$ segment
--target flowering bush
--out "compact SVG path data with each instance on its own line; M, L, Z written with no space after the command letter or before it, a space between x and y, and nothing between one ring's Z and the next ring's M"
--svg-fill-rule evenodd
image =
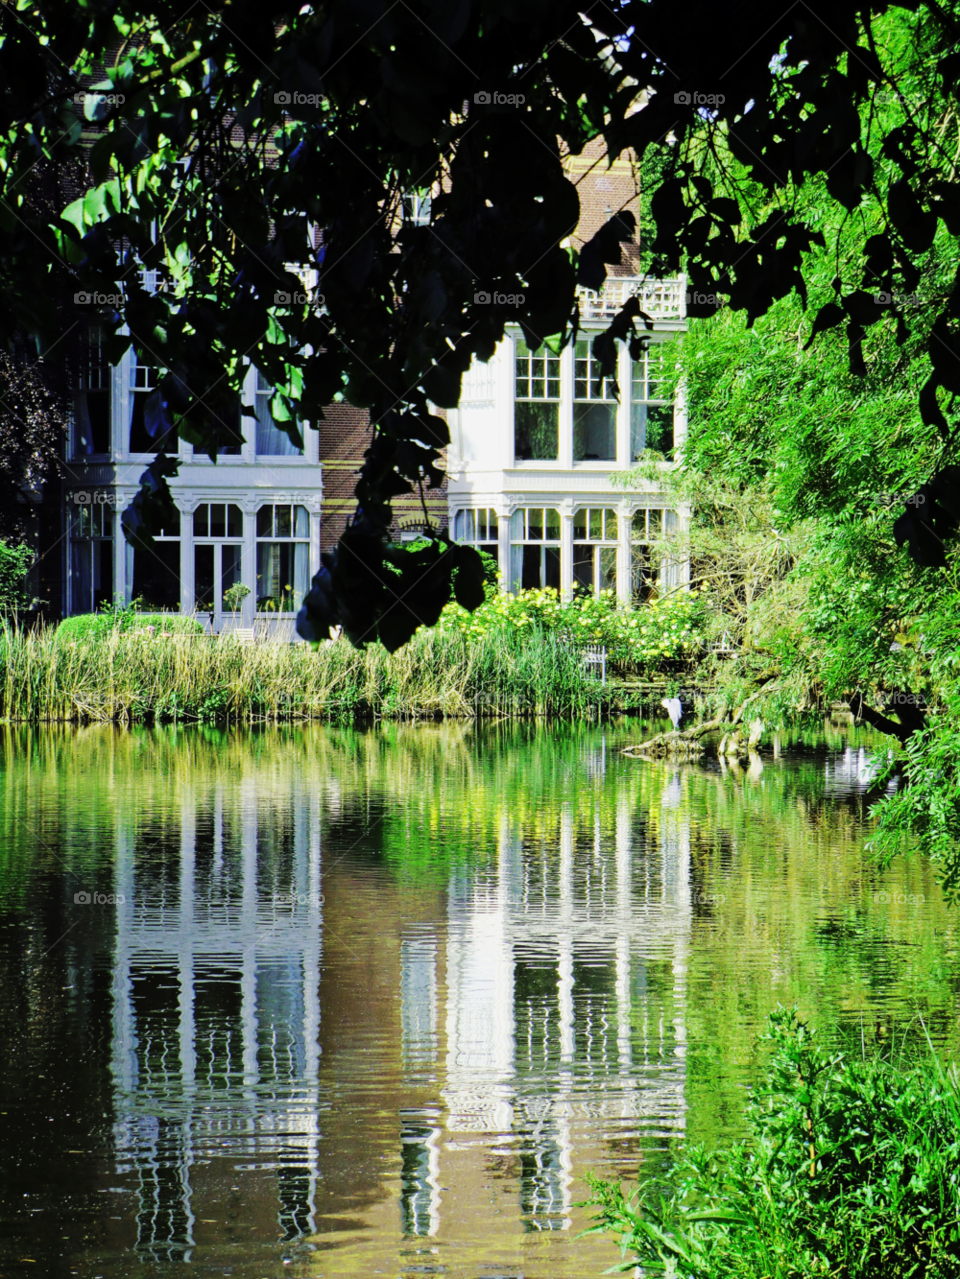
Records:
M457 631L467 637L479 637L494 629L522 630L535 627L568 635L574 644L605 646L610 660L618 664L650 668L689 659L702 645L704 605L696 594L683 591L634 609L620 606L613 591L602 591L598 596L582 594L565 604L554 589L538 589L511 595L497 591L489 592L486 601L472 615L453 602L446 606L439 622L440 629Z

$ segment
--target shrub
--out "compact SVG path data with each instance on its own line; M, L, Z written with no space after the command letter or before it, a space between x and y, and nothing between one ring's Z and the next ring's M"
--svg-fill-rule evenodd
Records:
M618 1238L625 1261L619 1269L671 1273L679 1279L804 1279L821 1276L839 1279L946 1279L960 1273L960 1092L956 1068L946 1073L931 1052L930 1060L897 1065L881 1060L851 1060L824 1052L795 1012L773 1013L768 1039L773 1048L764 1086L753 1091L748 1107L747 1140L724 1152L690 1151L675 1168L656 1207L650 1188L625 1197L620 1185L592 1178L598 1220L592 1231L608 1231Z
M564 604L555 590L526 590L514 595L491 591L483 605L471 615L454 603L447 604L439 624L441 631L455 630L472 639L500 630L515 632L534 627L561 635L575 646L603 645L612 663L648 669L690 661L702 647L704 607L698 594L682 591L635 609L622 607L612 591L604 591L598 596L583 594Z
M204 634L204 626L196 617L169 613L142 613L126 608L104 610L98 613L77 615L64 619L57 627L56 636L59 641L79 641L107 635L114 631L147 630L154 628L157 633L172 634Z

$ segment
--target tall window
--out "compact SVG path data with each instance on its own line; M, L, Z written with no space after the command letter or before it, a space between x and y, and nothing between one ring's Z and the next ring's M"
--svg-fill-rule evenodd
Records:
M309 513L305 507L298 505L273 505L260 508L257 515L257 610L269 612L294 612L299 609L309 584Z
M536 507L516 510L511 518L511 555L510 582L512 590L546 587L560 590L560 517L557 509Z
M637 461L646 447L663 454L669 454L674 446L674 410L672 401L667 398L667 380L664 360L665 344L651 342L639 360L633 361L631 397L631 461Z
M575 461L616 461L616 433L617 403L615 378L604 378L600 375L599 364L593 353L593 339L578 339L575 350L575 375L573 457Z
M675 535L678 529L678 520L676 512L669 510L650 509L635 511L631 526L632 580L632 594L634 605L646 602L656 590L658 583L666 589L672 589L679 584L679 562L661 552L663 538ZM661 550L654 547L657 542L661 542Z
M243 513L235 504L203 503L194 512L194 529L195 598L197 610L222 612L224 593L241 580Z
M559 455L560 374L560 359L544 345L535 353L530 350L522 338L517 338L515 360L516 387L515 404L515 460L556 460Z
M256 419L256 455L261 456L300 456L304 450L297 447L290 438L273 420L269 406L274 389L258 369L256 375L255 405Z
M178 434L175 426L152 435L149 428L160 425L153 420L160 414L157 370L152 366L135 362L131 371L128 434L130 453L152 453L157 452L176 453L178 449Z
M105 359L102 349L102 333L99 327L93 326L83 333L74 406L74 429L73 452L76 457L105 454L110 452L111 394L112 369Z
M490 555L499 562L499 521L495 510L487 507L474 510L466 510L457 512L454 518L454 536L456 541L474 545L477 549Z
M586 508L577 512L574 517L573 574L575 584L593 593L605 590L617 591L617 575L618 523L616 510L611 508Z
M168 524L155 535L153 548L134 547L132 597L141 600L147 607L168 610L179 609L181 580L180 565L180 540L181 532L179 511L174 521Z
M70 583L71 613L76 614L96 612L102 604L113 603L113 508L107 504L77 504L76 499L70 510L69 524L70 538Z

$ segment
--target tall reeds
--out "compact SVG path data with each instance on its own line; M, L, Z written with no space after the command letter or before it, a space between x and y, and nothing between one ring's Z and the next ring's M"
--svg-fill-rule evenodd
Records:
M533 627L528 633L492 632L475 638L423 629L400 651L391 655L378 645L359 652L342 639L313 650L308 645L273 643L242 644L233 636L158 635L141 630L114 630L80 639L61 638L53 628L24 631L5 623L0 632L0 718L8 722L127 722L187 719L245 723L320 719L343 722L366 719L462 718L485 716L503 718L596 716L604 705L604 693L595 677L586 671L578 654L551 634Z

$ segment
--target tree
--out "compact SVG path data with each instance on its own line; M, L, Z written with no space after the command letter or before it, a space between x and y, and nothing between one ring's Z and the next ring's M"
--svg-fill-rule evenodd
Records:
M129 343L165 373L148 419L158 439L174 417L184 438L214 453L237 402L243 358L253 356L277 389L271 408L293 436L338 396L369 408L374 431L357 487L358 515L313 585L301 619L302 633L317 637L339 621L356 644L377 637L392 648L439 615L455 570L459 600L470 607L482 600L482 571L474 553L438 537L416 552L387 544L391 497L436 482L448 428L430 406L452 407L471 358L489 358L509 321L519 322L530 345L566 342L577 329L576 283L596 288L635 226L618 214L578 253L563 246L579 220L578 195L562 161L601 136L611 160L629 150L655 182L644 217L654 237L639 247L651 272L688 271L693 315L713 312L723 297L752 321L792 291L807 301L806 256L824 240L805 194L812 184L844 216L836 235L837 272L827 295L815 298L814 334L844 326L853 375L862 373L864 336L875 324L892 321L902 341L917 333L931 364L918 398L923 418L943 439L940 467L952 445L953 398L960 389L960 291L951 277L942 292L913 305L926 253L960 233L960 187L953 159L957 130L958 6L923 0L892 7L884 0L807 0L774 15L758 0L727 6L634 0L582 9L567 0L449 5L435 0L399 4L244 0L198 6L175 0L22 0L3 6L0 267L9 305L3 317L8 337L26 328L45 349L78 319L70 297L105 297L115 359ZM897 529L916 560L937 565L960 514L946 470L922 519L908 506ZM148 540L162 520L175 461L159 454L124 520L129 537ZM605 366L612 372L616 338L642 344L643 318L632 300L610 325ZM405 217L405 194L433 192L428 225ZM864 256L844 257L844 233L852 221L864 232ZM161 272L162 289L151 294L140 281L141 265ZM64 172L81 194L63 207Z

